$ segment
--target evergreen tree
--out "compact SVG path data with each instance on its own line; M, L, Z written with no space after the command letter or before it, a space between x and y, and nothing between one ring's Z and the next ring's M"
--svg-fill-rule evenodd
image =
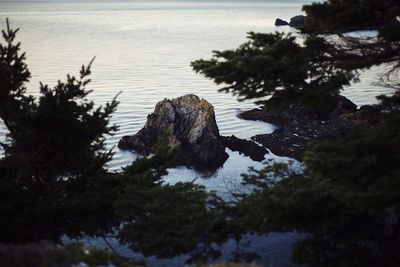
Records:
M334 0L302 7L307 14L305 25L301 28L302 32L301 37L297 38L290 34L276 33L263 34L250 32L248 38L251 39L234 50L214 51L214 56L209 60L197 60L192 63L193 69L212 79L218 84L227 84L219 91L230 92L239 96L239 100L254 99L256 103L263 104L267 111L287 109L292 103L300 103L307 107L329 109L336 105L337 96L345 85L349 85L351 81L358 78L358 70L385 63L394 63L396 67L399 60L400 38L399 3L391 0L384 1L366 0L359 1L345 0ZM346 35L342 33L351 30L361 30L366 28L379 30L376 37L363 37L359 35ZM266 100L271 96L279 96L278 101L273 98Z
M251 173L244 176L244 183L254 186L254 191L240 196L234 207L238 224L243 231L248 230L261 234L272 232L297 232L307 234L304 239L295 243L291 259L296 263L312 266L399 266L400 236L400 137L400 85L398 78L400 55L400 5L399 1L351 0L331 0L302 7L307 13L306 23L301 29L300 38L304 40L301 44L292 36L279 33L265 34L250 33L250 41L235 50L216 52L211 60L199 60L192 63L195 70L217 82L229 85L221 90L237 94L244 99L256 99L268 109L285 109L292 103L300 103L316 108L327 104L322 98L337 95L342 87L358 76L359 71L375 65L389 64L390 68L380 81L394 89L394 94L378 97L379 103L363 114L351 133L341 140L310 143L304 159L304 172L296 173L287 164L275 164L258 171L251 168ZM347 34L346 32L367 29L377 30L375 37L365 37L357 33ZM280 95L279 101L268 100L264 97Z
M118 104L116 99L102 107L95 108L95 104L88 100L91 64L82 67L79 79L68 75L66 82L59 82L53 89L41 83L39 99L26 94L25 84L31 76L25 62L25 54L19 54L20 44L13 44L18 30L11 30L7 20L7 30L3 31L4 45L0 42L0 117L8 130L6 142L1 144L5 150L0 162L0 242L8 244L29 243L47 239L61 244L60 236L66 235L71 238L115 236L122 243L147 256L154 255L165 259L191 253L190 261L205 261L220 256L218 245L227 240L228 236L224 229L225 223L224 202L212 192L207 192L203 187L190 183L164 184L161 177L167 174L167 168L175 166L176 149L168 146L169 133L154 147L154 156L137 159L119 173L108 173L106 165L112 158L113 152L105 150L105 136L114 134L117 129L116 125L109 125L109 121ZM118 266L126 266L134 264L111 254L93 249L86 255L82 249L68 247L57 252L57 263L66 259L68 264L81 261L95 266L112 262ZM0 258L0 265L8 263ZM52 264L54 259L48 259ZM41 254L48 254L47 250Z
M190 182L169 185L162 182L161 176L167 173L165 168L173 166L177 150L168 148L169 136L165 135L155 147L155 155L150 158L139 158L130 165L124 168L119 177L125 181L120 195L113 204L116 215L124 224L117 236L122 244L127 244L135 251L139 251L146 256L154 255L161 258L172 258L184 254L190 254L188 262L206 261L220 257L219 245L228 239L228 234L224 229L226 225L225 202L213 192L207 192L203 187Z
M10 30L7 20L7 31L3 31L3 38L7 41L5 45L0 44L0 116L8 130L6 142L2 144L5 155L0 161L2 218L9 218L1 222L2 240L26 242L41 239L57 240L71 224L71 215L68 209L79 206L82 199L86 197L98 177L106 176L105 165L112 158L112 152L105 150L105 137L114 133L117 129L116 125L109 126L109 120L118 103L115 99L103 107L94 108L94 103L86 100L90 91L85 88L90 81L87 77L90 73L91 62L87 67L82 66L79 79L69 75L66 82L59 81L53 90L41 83L40 90L41 95L38 99L26 94L25 83L29 80L30 74L24 61L25 54L19 55L20 44L13 44L17 31ZM99 221L99 225L106 226Z
M276 33L263 34L250 32L249 37L250 41L242 45L235 50L219 51L214 52L214 57L210 60L199 60L192 63L194 70L214 79L217 84L223 83L229 85L219 90L239 95L239 100L255 99L257 104L270 104L263 107L273 110L280 110L288 108L291 104L299 102L306 106L314 108L318 106L332 107L336 104L335 99L343 85L348 85L354 74L349 70L338 66L333 62L329 62L325 55L333 49L331 44L327 42L322 38L311 36L306 39L303 46L297 43L296 38L290 34ZM271 101L267 102L265 97L283 95L282 101L271 106Z
M399 135L400 117L399 103L397 99L397 111L389 114L382 110L379 125L369 126L358 129L344 140L338 141L329 141L311 144L305 158L305 173L294 173L286 164L276 164L244 176L246 182L256 187L252 194L242 196L242 200L237 205L239 219L243 225L259 233L267 233L273 231L294 231L307 234L307 238L295 244L292 256L294 262L311 266L398 266L400 262L399 254L400 244L399 232L400 228L400 172L399 168L400 158L400 139Z
M156 148L154 157L138 159L118 174L109 174L104 166L112 157L112 152L105 149L105 137L114 133L118 128L108 122L118 103L115 99L103 107L96 108L87 98L91 91L86 89L89 83L90 65L82 68L79 79L69 75L66 82L60 82L52 89L45 85L40 86L41 97L37 98L26 94L25 83L29 81L30 74L24 61L24 54L19 54L20 45L13 42L17 33L8 27L2 34L6 45L0 44L0 117L8 130L7 141L2 144L5 154L0 160L0 213L1 241L7 243L23 243L47 239L59 242L63 234L73 237L113 235L123 243L144 254L168 258L191 252L192 260L204 260L219 256L218 245L230 238L240 240L240 235L251 232L263 234L275 231L294 231L307 233L307 238L295 244L292 258L294 262L312 266L399 266L400 176L400 140L398 136L400 121L400 84L395 81L400 59L399 8L399 1L349 0L332 0L303 7L307 14L306 23L302 29L302 44L293 35L249 33L250 41L235 50L216 52L212 60L200 60L193 63L194 69L227 86L221 90L239 95L239 99L255 99L267 108L284 109L297 102L313 108L331 108L342 87L357 77L359 70L386 63L394 64L383 80L396 90L392 96L382 96L371 117L366 118L343 140L310 144L305 160L304 173L295 173L285 164L272 165L244 176L244 181L255 188L250 194L236 195L238 201L226 203L215 195L192 183L163 184L162 177L173 163L174 148L169 148L165 138ZM346 30L367 29L378 29L376 37L368 38L343 34ZM268 101L268 96L280 96L279 101Z

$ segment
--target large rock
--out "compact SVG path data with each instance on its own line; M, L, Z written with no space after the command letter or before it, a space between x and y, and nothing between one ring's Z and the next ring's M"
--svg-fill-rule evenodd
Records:
M154 112L147 117L147 121L144 127L134 136L126 136L121 139L117 147L124 149L133 149L137 152L145 155L152 152L152 148L163 135L166 131L170 131L170 146L179 145L178 164L190 166L203 169L214 169L221 166L225 162L228 157L224 146L219 138L219 131L216 122L213 106L204 99L200 99L197 95L190 94L170 100L166 99L157 103Z

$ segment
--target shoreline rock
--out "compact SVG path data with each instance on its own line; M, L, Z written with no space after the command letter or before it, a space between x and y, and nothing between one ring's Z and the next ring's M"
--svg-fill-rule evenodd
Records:
M240 139L233 135L231 136L221 136L220 138L225 146L226 147L227 147L233 151L237 151L245 155L245 156L249 156L252 160L260 162L264 160L265 159L265 155L269 153L267 149L262 146L259 145L252 141Z
M306 16L302 15L299 15L295 16L290 19L289 26L294 27L299 27L303 26L305 22Z
M305 22L306 16L302 15L298 15L293 17L290 19L290 22L288 22L279 18L278 17L275 21L275 26L282 26L299 27L303 26Z
M178 164L192 167L202 170L213 170L223 165L229 156L225 151L225 147L250 157L253 161L263 161L268 150L262 146L257 144L253 141L249 140L240 139L235 136L220 136L217 124L216 124L213 106L204 99L200 99L198 96L190 94L170 100L166 99L157 103L154 112L148 115L146 123L143 128L134 135L130 136L123 136L118 143L119 149L131 149L142 155L147 155L151 153L153 147L164 134L167 130L170 134L169 143L170 146L179 146L177 160Z
M334 108L328 109L317 109L317 110L305 107L299 103L291 105L282 112L275 112L267 113L260 109L254 109L242 112L238 114L239 118L247 120L258 120L278 125L279 126L292 124L294 125L303 124L310 121L325 121L334 119L345 113L353 113L357 111L357 106L347 98L339 95L335 98L336 104ZM280 99L286 96L277 94L272 97L263 104L267 105L274 104L284 101Z
M305 107L298 103L290 105L285 111L265 113L262 109L252 109L238 114L239 118L247 120L256 120L274 124L279 127L271 133L254 135L250 140L239 139L235 136L220 136L215 117L213 106L206 101L195 95L186 95L171 100L165 99L157 103L154 112L148 115L146 123L142 129L132 136L123 136L119 142L118 147L122 149L134 149L138 154L147 155L152 152L152 148L164 134L167 130L170 134L169 142L171 146L179 146L177 160L178 164L192 167L202 170L213 170L222 166L229 156L225 151L225 147L250 157L254 161L263 161L269 150L276 155L289 157L302 161L307 144L311 141L321 141L327 139L344 139L356 125L362 124L365 119L375 112L373 106L364 106L359 109L348 99L342 96L336 96L335 101L336 105L328 110L315 110ZM277 95L266 101L265 105L272 105L283 96Z
M152 152L152 148L167 130L171 133L169 143L172 146L179 146L177 160L180 165L192 166L199 169L214 169L222 166L228 157L228 155L225 151L225 147L220 139L219 131L215 120L214 107L204 99L200 99L197 95L190 94L169 100L165 99L157 103L154 112L148 115L146 123L142 129L136 134L132 136L123 136L119 143L118 147L122 149L132 149L142 155L146 155Z
M275 26L288 26L289 24L288 22L279 18L278 17L275 21Z
M361 125L365 119L375 112L373 106L364 106L357 110L356 105L346 98L342 96L338 96L338 103L336 107L328 112L326 111L320 112L313 112L299 105L294 105L287 111L279 113L266 113L260 109L254 109L237 114L239 118L249 120L257 120L273 124L279 127L271 133L255 135L251 139L256 141L261 144L275 154L281 156L291 157L302 162L307 143L311 141L320 141L328 139L343 139L346 135L350 133L354 126Z

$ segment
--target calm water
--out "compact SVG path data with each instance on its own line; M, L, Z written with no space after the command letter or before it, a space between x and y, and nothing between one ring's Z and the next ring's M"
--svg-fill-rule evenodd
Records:
M0 28L5 29L5 18L9 17L12 27L21 27L18 37L27 56L27 62L33 76L28 87L30 93L37 94L40 81L53 85L60 79L64 80L67 73L77 75L81 65L86 64L95 56L91 87L94 91L90 97L98 104L102 104L112 99L118 92L122 92L118 99L121 101L112 121L120 126L120 131L113 137L108 139L108 147L116 146L121 136L134 134L145 124L147 114L152 112L156 103L166 97L170 98L192 93L208 100L215 107L216 117L221 134L248 138L258 133L271 132L275 127L266 123L242 121L235 116L238 112L256 107L252 102L238 102L230 95L217 92L218 87L202 76L196 74L191 70L190 62L200 58L209 58L214 50L231 49L246 41L246 33L250 31L269 32L277 30L274 24L275 18L287 19L301 13L301 6L311 1L270 1L266 0L252 1L147 1L143 0L109 1L104 0L72 2L65 1L21 2L14 1L0 2ZM246 171L249 166L262 167L261 163L255 162L229 150L230 157L223 167L213 173L199 173L184 167L171 170L169 175L165 178L166 182L189 181L195 180L211 189L216 189L222 194L236 189L240 182L240 174ZM297 238L294 234L273 234L266 238L249 237L256 240L253 245L263 257L261 263L265 265L282 266L287 264L291 242ZM375 95L382 93L381 88L371 85L380 69L373 69L362 76L362 83L354 84L343 93L358 105L373 103ZM136 154L115 148L116 156L109 166L110 170L117 171L135 158ZM171 265L182 264L182 258L162 262ZM160 265L156 259L149 259L151 265ZM126 255L132 255L121 246L119 250ZM267 157L276 160L288 160L271 155ZM280 27L279 30L292 31L287 27ZM0 136L4 136L5 132L1 127ZM226 244L227 252L231 245Z

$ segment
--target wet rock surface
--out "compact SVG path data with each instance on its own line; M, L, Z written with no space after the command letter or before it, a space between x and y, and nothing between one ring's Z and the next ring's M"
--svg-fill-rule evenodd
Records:
M132 149L141 154L146 155L152 152L152 148L167 130L170 134L169 142L171 146L179 145L177 162L181 165L191 166L201 169L214 169L221 166L225 162L228 157L223 143L220 139L219 131L215 119L214 107L204 99L200 99L197 95L190 94L170 100L166 99L157 103L154 112L148 115L146 124L135 136L126 136L121 139L117 147L124 149Z
M245 155L245 156L249 156L252 160L261 162L265 159L265 155L268 154L268 150L262 146L259 145L252 141L248 140L240 139L233 135L231 136L221 136L220 138L225 146L227 147L233 151L237 151Z
M320 141L328 139L342 139L353 130L355 126L359 125L374 112L374 107L370 106L364 106L358 109L355 104L343 96L339 96L337 106L329 111L312 111L299 105L293 105L288 111L277 113L266 113L260 109L255 109L243 112L238 115L240 118L248 120L258 120L274 124L279 127L270 134L260 134L252 137L252 139L263 145L276 155L291 157L301 161L304 155L307 143L311 141Z

